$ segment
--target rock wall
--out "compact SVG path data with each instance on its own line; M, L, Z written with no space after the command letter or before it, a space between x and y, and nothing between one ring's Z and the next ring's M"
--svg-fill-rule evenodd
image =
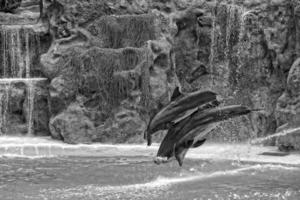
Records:
M276 107L276 113L277 121L279 126L277 131L281 131L287 129L299 128L300 122L300 57L294 63L291 68L287 80L287 86L285 91L280 97L277 102ZM294 131L293 134L285 136L279 137L277 140L277 145L282 149L293 149L300 150L300 140L299 131Z
M40 56L42 75L50 80L49 93L50 116L49 128L52 136L70 143L102 141L100 142L140 142L147 122L153 113L168 102L173 88L178 84L185 93L201 89L210 89L222 94L224 104L244 104L254 108L261 108L262 111L223 123L211 136L214 140L229 141L238 141L270 134L283 127L296 127L300 125L298 107L300 85L297 82L300 51L300 6L298 0L265 0L261 1L233 0L206 1L192 0L119 0L100 1L96 0L58 0L66 8L63 14L49 21L43 21L44 27L50 27L51 45L46 53ZM18 15L8 14L14 21Z
M175 85L175 75L171 52L171 44L166 37L168 29L163 30L163 22L167 25L168 21L163 21L164 17L154 13L145 14L103 15L88 22L85 28L72 27L70 31L76 36L61 37L54 40L48 52L41 56L42 69L45 76L51 80L49 89L50 95L50 102L51 118L49 123L51 134L54 138L61 139L69 143L89 143L97 141L104 142L135 142L144 140L142 136L150 116L156 110L158 106L167 102L172 89Z

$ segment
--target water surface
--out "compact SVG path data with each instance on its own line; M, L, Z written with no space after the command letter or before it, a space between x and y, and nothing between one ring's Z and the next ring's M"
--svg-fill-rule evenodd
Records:
M66 156L64 157L40 158L36 159L0 157L0 188L1 200L96 200L131 199L135 200L144 199L156 199L160 200L167 199L177 200L188 199L194 200L221 199L286 199L297 200L300 196L300 166L292 165L229 161L225 161L209 159L187 159L181 169L176 162L161 165L157 165L152 162L152 156L137 156L125 157L121 156L107 157L86 157Z

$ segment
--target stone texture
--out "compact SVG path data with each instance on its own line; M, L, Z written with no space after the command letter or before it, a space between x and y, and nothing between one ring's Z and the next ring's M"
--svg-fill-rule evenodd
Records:
M294 63L291 68L287 80L287 88L280 98L277 100L276 110L277 123L280 127L276 131L283 131L295 128L299 128L300 124L300 89L299 91L300 85L300 57ZM294 131L293 133L288 135L277 138L277 146L282 150L300 150L300 142L299 131Z
M0 103L1 117L2 115L0 122L1 126L0 127L0 133L5 134L9 132L16 134L26 134L27 132L26 126L23 122L24 115L23 114L23 104L25 100L25 98L26 86L22 83L16 83L18 84L10 85L1 85L0 90Z
M50 130L53 137L62 139L70 143L76 143L96 141L117 142L128 142L141 141L146 122L150 119L150 114L155 112L161 105L166 103L176 83L174 57L171 53L172 47L170 40L171 33L168 28L170 21L165 16L158 12L137 15L126 9L125 15L114 16L107 10L103 11L103 15L89 19L88 12L83 15L80 24L85 27L88 32L72 26L69 32L73 32L75 37L62 37L54 41L48 51L41 56L42 70L44 75L50 79L49 94L51 115ZM90 134L78 133L82 130L75 131L79 126L73 127L74 137L71 132L65 131L61 124L64 117L69 116L70 106L79 102L86 115L80 117L85 121L89 120L95 128ZM76 11L84 4L83 0L81 5L75 3L75 12L71 9L65 14L76 18ZM84 34L85 39L75 36L78 31ZM102 4L98 1L102 6L118 6L106 2ZM119 11L112 9L114 13L123 14L121 6ZM95 9L90 7L85 4L84 9ZM68 132L65 136L61 132ZM60 1L65 5L65 1ZM93 4L98 2L89 2Z
M276 110L277 118L278 125L280 126L286 123L288 123L291 125L300 125L300 92L299 88L300 78L300 59L298 58L294 63L290 70L287 81L287 88L280 98L278 99L277 104Z
M278 136L280 137L276 138L276 145L277 145L279 150L282 151L287 151L300 150L300 134L299 127L297 124L295 128L295 125L288 124L284 124L277 129L277 132L281 132L284 133L288 131L290 132L288 134L283 136Z
M48 124L49 120L48 97L48 92L47 88L48 82L44 81L39 82L34 84L33 95L29 96L29 88L28 83L22 81L18 81L8 85L0 84L0 102L1 118L0 123L1 133L7 135L26 135L30 132L28 127L30 119L32 122L32 126L31 133L38 136L45 135L49 135L49 131ZM34 97L32 104L32 115L29 110L31 107L29 98ZM28 116L31 115L32 119Z
M19 7L21 6L21 1L23 0L1 0L0 3L0 11L8 12L12 12L13 11Z
M218 1L216 5L207 2L197 3L188 1L189 9L186 7L176 15L175 21L179 30L175 37L176 71L184 90L191 91L199 88L215 90L223 96L225 104L239 103L264 110L254 113L247 118L234 120L224 124L221 129L215 131L218 138L227 140L232 135L239 140L243 138L245 134L239 131L241 126L245 126L247 131L246 136L251 137L264 136L275 132L277 125L275 113L277 99L281 96L286 87L288 72L294 59L298 43L294 27L297 27L296 12L296 1L261 1L257 2L237 1ZM199 12L198 17L196 11L201 8ZM212 73L209 76L206 72Z
M144 45L148 40L152 40L158 38L156 29L158 27L155 21L155 16L150 14L144 15L132 15L110 16L104 16L90 24L87 28L88 31L92 33L92 35L98 38L103 41L103 45L100 47L107 48L113 48L136 47L140 47Z
M80 98L87 117L98 130L94 135L95 139L87 139L87 141L110 141L119 142L132 141L132 137L141 138L145 125L145 121L142 121L139 113L145 112L146 108L145 118L149 109L155 109L155 105L164 98L168 97L169 90L170 75L166 75L170 69L169 65L168 48L164 47L158 52L152 54L158 56L164 54L166 54L157 65L153 66L152 74L147 73L152 62L150 51L146 48L139 48L107 49L93 47L86 50L82 53L65 64L63 69L58 76L52 79L50 86L50 107L53 116L51 120L51 130L62 129L60 123L54 123L57 115L61 121L69 111L68 105ZM68 142L75 143L82 142L84 137L91 138L90 134L85 134L81 137L68 137ZM57 133L53 133L54 137L57 138ZM72 133L77 134L74 128ZM128 135L124 134L128 131ZM104 131L102 134L100 130ZM100 127L106 127L105 129Z
M39 1L33 0L1 0L0 3L0 23L2 24L27 25L31 24L31 25L35 26L37 21L39 17ZM39 23L38 26L39 26L43 25Z
M114 113L114 116L108 120L103 124L97 127L97 137L94 141L103 142L108 142L119 143L126 142L131 143L142 142L143 138L142 135L146 127L146 123L141 118L141 117L137 111L120 107L121 108L117 109Z
M51 30L48 36L43 36L40 41L43 45L40 59L41 65L35 61L34 75L49 78L50 126L53 137L63 139L70 143L101 141L110 142L127 142L140 141L144 126L153 113L168 102L174 87L178 85L186 92L202 89L211 89L221 94L225 104L243 104L256 108L262 108L262 111L224 123L212 135L212 139L230 141L243 140L252 137L264 136L275 132L277 128L289 122L294 126L298 125L299 80L298 61L291 65L300 55L299 25L300 10L299 1L294 0L282 1L273 0L251 1L222 0L218 1L180 0L149 0L110 0L106 1L92 0L59 0L65 7L65 12L54 25L62 31ZM29 7L28 1L15 10L15 14L1 13L3 23L27 24L33 22L38 15L36 3ZM47 23L34 24L34 32L47 33ZM40 123L44 131L46 119L41 117ZM14 101L16 111L20 110L18 100ZM81 120L82 124L72 128L72 124ZM46 105L44 93L41 99L41 105ZM70 118L70 124L62 118ZM74 132L64 130L70 127ZM69 34L62 34L65 30ZM38 56L32 60L39 60Z
M50 124L50 130L52 134L53 137L57 139L62 139L64 142L72 144L77 143L91 143L96 130L92 121L86 116L84 108L79 104L77 103L73 103L68 106L68 107L64 112L58 115L51 119Z

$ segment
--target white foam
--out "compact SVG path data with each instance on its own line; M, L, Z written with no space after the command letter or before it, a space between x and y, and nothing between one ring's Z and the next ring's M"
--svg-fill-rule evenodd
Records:
M103 144L99 143L87 144L80 144L74 145L63 143L62 141L54 140L49 137L0 137L0 155L7 156L14 156L34 158L60 156L98 156L102 157L125 156L144 156L149 157L149 161L152 161L156 154L159 146L159 144L154 144L150 147L147 147L146 144ZM190 159L213 160L226 160L241 161L265 163L273 163L295 165L300 165L300 154L295 152L283 157L267 155L263 155L264 152L276 152L278 147L253 146L246 144L229 144L207 143L200 147L191 149L190 150L186 157Z

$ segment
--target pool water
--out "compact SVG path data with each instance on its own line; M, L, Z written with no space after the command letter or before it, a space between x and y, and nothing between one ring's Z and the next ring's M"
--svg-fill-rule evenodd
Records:
M87 157L63 156L49 158L14 158L4 157L0 158L0 200L7 200L113 200L118 199L131 200L163 200L167 199L178 200L207 200L248 199L255 200L260 199L267 200L279 199L300 200L300 165L275 164L232 161L225 161L209 159L186 159L183 167L179 167L176 161L161 165L154 164L152 156L137 156L125 157L121 156L105 157Z

